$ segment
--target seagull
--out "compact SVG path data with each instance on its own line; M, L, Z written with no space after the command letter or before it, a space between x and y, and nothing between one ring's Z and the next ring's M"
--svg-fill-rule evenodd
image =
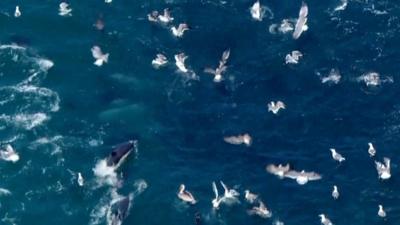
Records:
M243 144L247 145L245 146L250 146L252 142L252 139L250 135L246 133L246 134L235 136L224 137L224 141L230 144L238 145Z
M205 68L204 72L207 73L214 75L214 79L213 80L214 82L218 82L222 81L222 73L224 73L225 72L227 68L226 64L228 59L230 55L230 49L223 51L223 53L221 59L219 63L219 65L215 70L211 68Z
M338 189L336 185L333 186L332 196L335 200L339 198L339 194Z
M21 12L20 11L19 6L16 6L14 15L16 18L21 16Z
M258 21L262 21L263 16L264 12L263 11L259 0L257 0L252 6L250 9L250 11L252 18Z
M59 15L62 16L71 16L72 9L69 8L69 4L65 3L66 2L61 2L59 5Z
M298 39L302 33L304 31L308 29L307 24L306 26L307 21L308 11L308 7L306 3L304 2L302 2L302 4L301 8L299 12L299 18L298 18L296 23L294 32L293 33L293 37L294 39Z
M0 151L0 158L6 161L10 161L14 163L18 161L20 158L18 154L15 151L11 145L7 144L5 147L5 150Z
M330 82L335 84L339 83L339 82L341 78L341 76L338 70L336 69L331 69L328 76L322 78L321 81L322 83L326 83Z
M327 218L324 214L320 214L319 216L321 219L321 224L326 225L333 225L331 221L330 222L329 218Z
M273 164L271 164L266 167L266 171L277 176L281 178L283 178L288 171L289 173L290 167L290 166L291 165L287 164L284 166L281 164L280 164L277 166Z
M99 46L95 46L91 48L92 56L97 60L93 63L98 66L102 66L103 64L108 62L109 53L105 54L102 53L102 51Z
M214 195L215 193L215 197L212 201L212 205L214 209L218 209L221 202L222 202L223 198L220 198L218 192L218 188L217 190L216 184L214 181L212 184Z
M252 204L258 199L258 195L252 193L248 190L245 190L245 197L246 201L247 201L251 204Z
M165 65L168 61L166 57L167 56L163 56L165 55L158 53L160 54L157 54L155 59L152 60L152 64L155 68L159 68L161 66Z
M230 200L229 199L237 201L237 196L241 195L237 192L237 191L233 189L229 189L221 180L220 182L224 189L224 197L222 198L226 199Z
M290 31L293 31L294 30L294 26L293 25L289 20L290 19L283 19L278 29L281 33L286 33Z
M250 210L248 210L248 214L251 215L257 215L263 218L269 218L273 215L272 214L268 209L263 202L259 200L259 206L255 206Z
M182 37L185 31L189 30L189 26L185 23L182 23L176 28L174 25L171 29L172 32L174 36L178 37Z
M345 159L341 154L337 153L335 149L333 148L330 149L332 156L332 158L337 161L340 162L345 161Z
M386 212L384 210L382 205L378 205L379 209L378 212L378 216L383 218L386 217Z
M149 14L147 15L148 21L153 22L158 22L158 18L159 14L158 11L155 10L153 11Z
M181 72L187 73L189 70L186 68L185 64L185 60L186 60L188 56L187 56L183 53L179 53L181 54L177 54L174 56L176 63L175 63L178 68Z
M368 143L369 147L368 152L370 156L371 157L375 156L376 152L376 150L371 142Z
M168 23L174 20L174 19L175 18L171 17L170 12L168 8L167 8L165 9L164 10L164 14L162 14L158 15L158 19L162 22L164 23Z
M78 173L78 177L77 181L79 186L83 186L84 184L84 179L81 173L79 171Z
M181 184L179 188L179 191L177 195L179 199L180 199L185 202L192 203L190 204L195 204L196 202L195 198L193 196L190 192L185 190L185 185L183 184Z
M384 163L383 163L376 161L375 162L377 171L380 179L384 179L382 180L389 179L391 177L390 166L390 159L386 157L384 159Z
M348 0L341 0L341 4L336 7L335 7L334 11L340 11L345 10L348 4Z
M322 176L317 173L313 172L306 172L303 170L300 172L298 172L293 170L288 172L285 175L285 177L293 179L295 179L298 184L301 185L305 185L309 181L313 181L318 180L322 178Z
M367 87L371 86L375 86L373 87L380 85L382 81L381 82L380 75L378 73L374 72L370 72L362 75L356 80L361 81L363 81L366 85Z
M105 3L112 3L112 0L105 0Z
M278 113L280 109L285 109L285 104L281 101L273 102L272 100L268 105L268 111L272 111L272 113L276 114Z
M285 63L288 64L297 64L300 58L303 56L301 52L296 50L295 50L290 53L292 54L287 54L285 58Z

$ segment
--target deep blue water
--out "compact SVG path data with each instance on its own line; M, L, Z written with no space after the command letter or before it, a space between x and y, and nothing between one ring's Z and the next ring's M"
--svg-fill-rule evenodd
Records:
M0 161L0 187L12 192L0 196L0 224L34 225L69 224L107 224L106 212L116 193L123 196L134 195L128 217L123 224L194 224L194 213L200 212L203 224L272 224L280 219L285 225L320 224L318 214L324 213L336 224L400 224L399 138L400 134L399 74L400 68L400 2L385 0L350 0L344 11L334 11L341 1L307 1L309 9L308 28L297 41L292 39L291 34L269 33L269 27L287 18L297 18L301 0L260 1L273 12L260 22L252 19L249 10L254 1L213 1L193 0L139 1L115 0L110 4L92 0L85 1L73 0L68 2L73 10L71 18L58 16L58 1L18 1L23 16L14 19L15 1L0 1L0 145L11 144L21 157L17 163ZM216 211L211 208L212 191L211 182L221 180L240 191L249 189L261 197L273 214L268 220L246 214L250 206L240 196L241 204L225 206ZM93 171L97 164L109 154L114 145L132 139L138 140L137 153L130 156L117 172L123 186L118 188L99 182ZM265 166L271 163L290 163L294 169L319 172L324 178L301 186L289 179L281 180L265 171ZM168 27L148 22L146 15L153 10L170 8L176 24L187 21L191 29L180 39L173 37ZM368 142L372 142L377 150L376 161L388 156L392 162L392 178L386 181L379 180L373 159L368 156ZM231 52L223 82L215 84L210 76L202 72L205 67L217 65L223 51L229 48ZM189 57L185 63L199 75L200 80L188 80L175 68L173 55L184 51ZM250 147L230 145L224 142L224 137L248 132L254 140ZM176 195L180 183L185 184L199 202L192 207L179 202ZM94 66L90 50L96 44L110 55L109 62L101 67ZM379 72L381 83L376 86L369 86L359 79L368 72ZM168 57L169 65L159 69L152 68L151 61L160 51ZM299 50L304 54L297 65L285 65L285 56L293 50ZM276 115L268 111L267 102L282 100L287 107ZM320 82L333 69L340 71L341 79L337 84ZM333 160L328 150L333 147L347 158L341 165ZM106 25L104 31L97 30L92 26L100 16ZM331 198L332 185L339 186L340 198L336 201ZM387 212L387 219L377 217L378 204L382 204ZM82 172L86 185L79 187L76 180L77 172ZM139 183L149 185L142 193L137 190ZM7 46L15 42L24 47Z

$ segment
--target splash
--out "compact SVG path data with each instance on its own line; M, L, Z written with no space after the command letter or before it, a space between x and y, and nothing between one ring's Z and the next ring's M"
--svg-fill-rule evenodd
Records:
M107 166L107 162L106 159L105 159L98 161L98 162L93 170L94 173L97 178L97 183L100 185L105 185L116 186L118 183L118 179L117 174L115 171L114 167Z

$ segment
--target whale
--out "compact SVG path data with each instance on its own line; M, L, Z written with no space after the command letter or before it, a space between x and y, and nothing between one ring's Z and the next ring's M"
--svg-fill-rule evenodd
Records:
M112 205L112 210L111 225L121 225L124 219L127 217L130 205L130 199L129 197L125 197L123 198Z
M136 145L136 141L131 140L120 144L115 147L114 148L110 154L107 159L107 166L117 168L123 163L135 147Z

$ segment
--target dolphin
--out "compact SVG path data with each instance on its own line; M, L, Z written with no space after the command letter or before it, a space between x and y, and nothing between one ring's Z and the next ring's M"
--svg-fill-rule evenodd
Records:
M130 141L117 145L112 151L110 155L108 156L107 161L107 166L117 168L122 164L135 147L136 145L136 141L130 140Z

